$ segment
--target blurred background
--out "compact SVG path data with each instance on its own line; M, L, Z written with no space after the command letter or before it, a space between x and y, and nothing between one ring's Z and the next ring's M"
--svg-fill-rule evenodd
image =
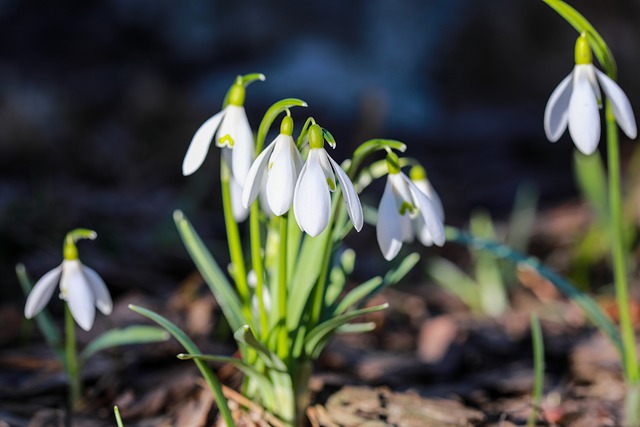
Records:
M576 196L571 164L573 145L566 134L555 146L545 140L542 123L544 108L551 91L572 70L576 33L542 1L478 0L367 0L307 2L126 0L61 2L1 0L0 9L0 302L22 311L23 298L12 269L22 261L35 279L59 263L64 233L79 226L97 230L98 241L79 245L82 260L101 273L115 295L131 290L159 292L173 287L194 269L173 226L172 211L182 208L221 260L226 256L222 216L219 212L217 151L213 148L203 167L191 177L181 177L181 161L196 128L220 109L223 95L237 74L264 72L268 81L255 83L247 91L246 107L251 125L256 128L265 110L277 100L293 96L306 100L310 108L293 110L298 131L309 114L332 132L339 144L333 156L342 161L360 143L372 137L399 139L410 145L408 154L422 161L442 199L451 225L465 224L472 209L482 205L499 218L510 211L518 187L526 182L538 188L543 210ZM639 2L630 0L594 1L571 1L599 29L618 61L620 83L638 112L640 103ZM381 194L374 186L362 199L375 206ZM623 153L630 153L634 145L623 137ZM370 227L363 232L368 239L376 235Z

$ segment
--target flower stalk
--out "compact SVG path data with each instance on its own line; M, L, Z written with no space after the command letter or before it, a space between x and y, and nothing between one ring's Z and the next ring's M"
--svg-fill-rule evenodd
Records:
M78 407L82 393L82 385L80 375L80 368L77 356L77 350L75 328L75 321L68 304L65 302L65 366L69 382L69 406L72 412Z

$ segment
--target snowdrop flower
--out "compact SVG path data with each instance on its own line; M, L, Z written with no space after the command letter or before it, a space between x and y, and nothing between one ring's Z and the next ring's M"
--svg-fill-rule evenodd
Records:
M191 142L184 159L182 169L185 176L192 174L201 166L208 152L211 142L214 138L217 146L222 148L233 175L240 187L244 186L245 178L253 161L254 151L254 138L244 109L245 89L240 76L230 89L228 95L228 105L221 111L204 122L196 132ZM260 75L260 80L264 80L264 76Z
M592 63L591 50L584 32L577 40L575 50L575 60L576 64L571 74L562 81L553 92L546 106L544 120L544 127L547 138L552 142L557 141L564 132L568 125L570 135L578 149L585 155L592 154L596 149L600 139L600 119L598 111L602 104L600 89L598 82L611 102L616 121L629 138L634 139L637 135L637 129L635 120L629 100L620 88L611 78L594 67Z
M79 238L95 239L96 235L94 231L78 229L67 234L64 247L64 259L61 265L50 271L37 281L29 295L25 307L25 317L29 319L38 314L50 300L59 282L60 298L66 301L73 317L80 327L86 331L90 330L94 322L96 306L104 315L109 315L112 310L112 301L108 290L104 282L96 272L90 268L83 265L79 259L75 241Z
M376 229L378 243L385 259L392 260L399 252L404 242L412 242L415 234L423 244L428 245L434 244L440 246L444 244L445 239L443 217L434 201L426 194L400 170L398 158L393 153L389 153L387 160L389 171L386 184L378 210L378 221Z
M425 194L432 203L441 222L444 222L444 209L440 198L428 179L424 167L417 165L411 168L409 175L411 180L421 192ZM412 220L412 226L414 234L417 236L419 241L426 246L430 246L433 244L433 240L429 231L426 226L424 219L422 215L417 215Z
M282 120L280 134L263 151L255 160L248 173L242 195L242 203L246 209L257 197L266 180L266 200L269 208L275 215L280 216L287 212L292 205L296 183L303 164L302 158L292 137L293 127L293 119L288 115Z
M327 153L324 148L324 137L321 127L314 123L309 129L309 140L310 148L307 159L299 175L295 188L293 200L294 214L297 222L301 229L311 236L316 236L322 232L328 224L331 213L331 198L330 193L336 190L336 174L341 187L349 216L356 230L360 231L363 224L363 211L356 191L351 181L343 170Z

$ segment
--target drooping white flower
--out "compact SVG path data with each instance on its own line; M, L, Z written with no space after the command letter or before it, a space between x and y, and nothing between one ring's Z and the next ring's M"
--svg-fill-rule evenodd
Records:
M233 176L241 187L244 186L245 179L253 160L254 152L254 138L244 108L245 88L240 78L230 89L228 99L228 105L221 111L204 122L196 132L191 142L184 159L182 169L185 176L192 174L202 165L214 137L217 146L228 152L225 158L229 159L229 163Z
M387 162L389 166L389 171L385 188L378 209L378 222L376 228L377 239L384 258L391 261L399 252L404 242L412 242L415 234L423 244L442 246L445 240L444 228L442 214L438 210L436 203L423 192L405 174L400 171L397 161L390 160L388 155Z
M109 315L112 310L112 300L106 285L99 275L92 269L82 264L77 257L77 251L73 242L68 241L65 245L65 258L61 265L50 271L37 281L27 299L24 312L26 318L31 318L39 313L50 300L59 283L60 292L59 297L66 301L73 317L80 327L86 331L90 330L94 322L96 306L104 315Z
M360 231L363 224L363 211L356 191L351 181L343 170L327 153L324 148L324 137L321 129L316 123L309 127L309 138L310 148L307 159L300 173L295 187L293 203L295 218L301 229L311 236L317 236L327 227L331 214L331 198L330 193L336 190L336 177L341 186L343 196L349 216L356 230Z
M266 199L269 209L276 215L281 216L290 209L293 199L296 183L302 167L303 161L292 136L293 124L292 118L286 115L282 122L280 134L263 151L256 159L249 170L242 196L242 203L246 209L256 199L266 181Z
M627 97L618 85L609 77L594 67L591 56L591 52L585 33L577 39L575 53L576 64L573 70L556 88L550 97L545 110L544 125L546 136L552 142L557 141L568 127L570 135L578 149L585 155L592 154L597 148L601 133L599 111L602 105L600 85L611 103L616 121L627 136L633 140L637 135L637 127L631 105Z
M444 222L444 211L441 199L427 178L425 169L421 166L417 165L411 168L409 176L411 180L421 192L425 194L432 203L441 222ZM412 220L412 226L414 234L417 236L419 241L426 246L430 246L434 243L431 234L426 226L424 219L422 215L416 215Z

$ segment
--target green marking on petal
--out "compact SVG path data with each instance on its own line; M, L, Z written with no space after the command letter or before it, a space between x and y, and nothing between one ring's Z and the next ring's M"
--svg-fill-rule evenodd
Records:
M234 144L234 141L232 137L228 134L220 138L216 145L220 147L229 146L227 147L233 148Z
M330 178L327 178L327 182L331 191L335 191L336 187L336 185L335 181Z
M404 201L401 206L399 210L400 215L404 215L408 212L409 214L413 214L415 211L415 207L410 203L406 201Z

